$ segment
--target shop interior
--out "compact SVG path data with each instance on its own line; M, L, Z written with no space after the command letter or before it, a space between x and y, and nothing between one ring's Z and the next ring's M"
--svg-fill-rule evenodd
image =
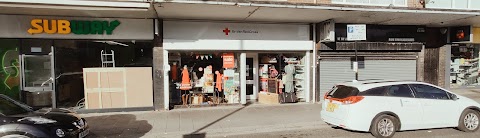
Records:
M479 58L479 54L480 50L479 45L473 44L456 44L451 46L451 52L450 75L450 88L456 88L464 86L474 86L479 85L480 80L479 75L480 71L479 69L480 65L479 63L480 59Z
M187 106L194 105L207 105L230 104L234 104L239 103L240 90L238 58L238 53L228 53L218 52L214 53L210 52L169 52L169 63L170 69L169 73L170 87L170 103L173 105Z
M196 106L212 106L224 104L236 104L240 102L240 72L239 57L240 53L226 52L185 52L169 51L168 64L170 66L169 77L170 84L169 85L170 103L172 108L178 108ZM246 75L247 83L246 92L247 96L252 95L258 95L258 97L249 98L250 102L256 102L268 104L291 103L304 101L304 89L305 84L304 80L305 76L304 69L305 54L301 53L287 53L283 54L271 53L254 53L254 58L247 56L246 63ZM257 80L259 83L248 83L248 80ZM255 93L253 87L258 88Z
M69 108L82 109L84 106L84 93L83 68L102 67L152 67L152 43L143 41L103 41L81 40L54 40L32 39L0 39L1 50L0 54L4 57L3 62L4 70L1 75L2 81L8 82L0 85L1 93L20 101L24 102L35 108L50 107L55 100L57 108ZM51 95L53 90L57 91L54 100ZM53 47L54 54L51 53Z
M259 72L259 82L260 86L258 102L261 103L271 104L284 103L290 103L303 102L305 95L305 54L295 53L285 53L281 54L273 53L259 53Z

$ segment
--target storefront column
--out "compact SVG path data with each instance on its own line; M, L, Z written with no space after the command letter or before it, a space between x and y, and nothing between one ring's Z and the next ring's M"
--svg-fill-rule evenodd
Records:
M311 63L310 65L311 60L311 56L310 51L306 51L305 58L305 70L306 68L305 73L306 71L305 79L305 83L306 81L305 86L306 84L305 89L305 102L311 102L311 91L310 93L311 87L311 83L310 78L312 77L311 73L314 74L310 71L311 65L310 67Z
M168 88L169 87L165 87L164 80L164 60L165 54L168 58L168 54L164 53L163 44L163 35L161 30L162 24L161 20L156 24L160 30L156 32L154 39L153 56L153 87L153 99L154 107L156 111L163 110L168 110L169 105L164 103L168 103L166 96L165 95L164 88Z
M240 84L241 104L246 104L246 53L241 53L240 56Z
M167 50L163 50L163 64L164 62L163 69L163 80L164 100L164 108L165 110L169 110L170 97L169 82L169 77L168 73L170 70L170 65L168 63L168 52Z

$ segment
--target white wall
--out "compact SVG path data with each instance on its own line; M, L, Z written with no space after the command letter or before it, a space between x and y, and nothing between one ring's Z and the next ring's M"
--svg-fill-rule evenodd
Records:
M278 24L262 24L240 23L233 23L211 22L199 22L177 21L163 21L163 29L164 39L191 40L210 40L214 39L219 40L310 40L310 34L309 25Z

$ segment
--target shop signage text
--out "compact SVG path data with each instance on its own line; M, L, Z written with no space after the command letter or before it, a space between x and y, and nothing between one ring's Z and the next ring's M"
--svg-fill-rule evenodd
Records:
M234 53L224 53L223 56L223 68L234 68L235 66L235 62Z
M260 32L256 30L231 30L228 28L224 28L226 29L222 30L224 34L228 36L230 33L236 33L241 34L239 33L250 34L257 34Z
M68 34L72 33L78 35L87 35L91 34L94 35L96 34L101 35L105 34L108 35L112 35L113 31L121 24L118 20L110 21L101 21L95 20L91 21L81 20L57 20L37 19L33 19L31 22L31 28L26 31L30 34L39 34L43 33L52 34Z
M403 25L366 25L366 30L369 34L361 36L364 38L366 37L366 41L371 42L426 42L425 26ZM351 41L347 38L349 34L353 34L356 32L354 27L348 28L349 24L337 23L335 25L335 36L336 42L346 42Z
M367 32L366 25L364 24L356 24L354 25L347 25L347 40L349 41L366 40L366 30Z

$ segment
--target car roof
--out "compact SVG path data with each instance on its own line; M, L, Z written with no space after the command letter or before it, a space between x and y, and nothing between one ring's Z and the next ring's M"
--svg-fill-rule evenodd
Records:
M386 80L376 79L372 79L370 80L365 80L351 81L335 84L337 85L341 85L353 87L357 88L360 92L362 92L369 89L378 87L394 85L407 84L417 84L432 85L424 82L399 80Z

